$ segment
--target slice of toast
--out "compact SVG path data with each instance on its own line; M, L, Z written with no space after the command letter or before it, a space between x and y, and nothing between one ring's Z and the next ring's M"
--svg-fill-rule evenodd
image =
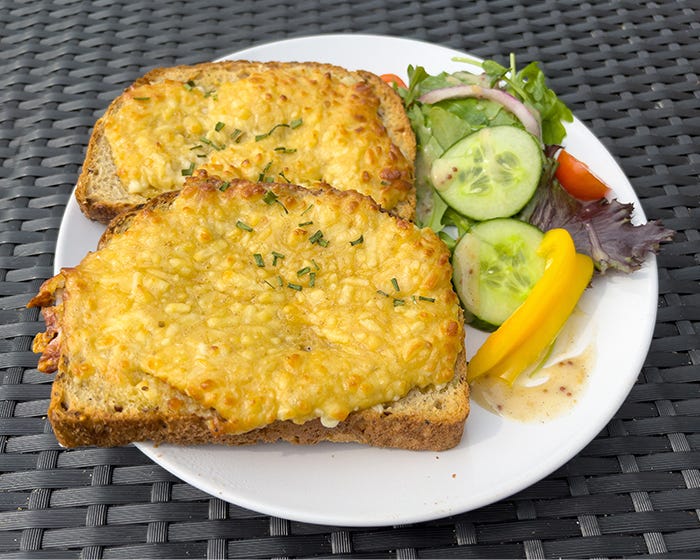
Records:
M42 353L38 369L57 372L48 415L60 442L67 446L97 445L110 446L145 440L183 444L221 443L229 445L281 440L304 444L322 441L355 442L384 447L442 450L458 445L469 410L463 323L460 306L452 288L449 251L434 233L383 211L369 198L354 191L312 190L293 185L220 180L198 172L179 193L167 193L113 220L100 241L100 248L74 267L48 280L29 305L42 307L48 329L35 337L34 350Z
M251 181L289 182L312 187L328 183L339 190L354 189L371 197L384 208L404 218L412 219L416 208L413 181L416 140L398 95L376 75L363 71L351 71L330 64L310 63L252 62L238 60L161 68L145 74L115 99L95 125L76 187L76 198L83 213L90 218L105 223L123 211L129 210L164 192L179 189L196 168L227 179L242 178Z

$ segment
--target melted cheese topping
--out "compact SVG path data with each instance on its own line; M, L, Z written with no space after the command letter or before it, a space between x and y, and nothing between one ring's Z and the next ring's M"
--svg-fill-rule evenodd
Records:
M235 182L223 192L212 186L187 186L167 210L157 209L139 213L127 231L112 238L104 248L87 256L78 267L66 271L63 336L72 369L82 376L99 375L119 380L144 373L159 378L227 419L224 432L244 432L280 419L301 422L317 417L329 425L344 419L350 412L401 398L412 388L446 383L453 377L456 359L463 346L463 332L457 298L452 290L449 251L432 232L378 211L370 200L356 193L328 191L318 195L297 187L273 185L276 201L262 186Z
M271 180L306 185L325 182L341 190L352 188L371 197L387 210L407 199L412 187L413 165L391 141L379 115L379 99L364 82L346 83L318 69L290 66L283 70L254 72L242 79L199 86L192 82L165 81L133 87L122 96L119 108L105 123L105 132L120 179L130 193L150 198L158 193L181 188L187 173L199 168L226 178L241 178L251 181Z

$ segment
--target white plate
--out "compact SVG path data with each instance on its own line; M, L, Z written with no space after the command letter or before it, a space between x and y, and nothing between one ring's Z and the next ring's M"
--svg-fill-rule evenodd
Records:
M651 340L657 303L657 272L655 259L651 256L639 272L625 276L614 275L596 281L581 305L591 315L597 356L586 392L571 413L544 424L517 423L494 415L474 404L460 447L442 453L376 449L352 444L323 444L306 448L282 443L238 448L155 446L140 443L138 447L158 464L190 484L224 500L267 514L304 522L350 526L375 526L420 522L468 511L494 502L518 492L553 472L576 454L599 433L621 405L641 370ZM450 58L465 53L413 40L367 35L325 35L287 40L250 48L227 57L257 60L311 61L330 62L354 69L365 69L378 73L393 72L405 78L408 64L423 65L430 73L465 68ZM620 200L636 203L636 221L646 221L632 187L610 154L585 126L577 120L568 127L567 145L574 154L589 163L596 173L613 186ZM71 198L59 232L55 269L76 264L94 247L103 228L85 219ZM471 356L484 337L479 333L468 331L468 351Z

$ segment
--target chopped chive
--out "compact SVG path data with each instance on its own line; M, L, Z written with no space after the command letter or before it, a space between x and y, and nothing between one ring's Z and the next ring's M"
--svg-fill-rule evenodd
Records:
M389 297L389 294L381 290L377 290L377 293L385 297Z
M287 127L291 126L285 123L281 123L273 126L268 132L256 135L255 137L255 141L257 142L266 138L271 135L273 131L280 127Z
M285 257L286 256L275 251L272 251L273 258L273 262L272 265L275 266L276 266L278 260L280 259L284 259Z
M271 287L274 288L276 287L272 285L269 281L265 280L263 281Z
M201 158L205 158L207 157L206 154L196 154L196 157Z
M279 287L282 287L284 285L284 281L282 277L283 276L278 275L277 278Z
M392 278L391 281L392 285L397 292L400 291L400 290L397 279L396 278Z
M216 91L215 89L211 89L213 90L206 91L204 97L207 98L211 96L213 96L215 100L217 97Z
M293 120L289 123L279 123L273 126L268 132L261 134L255 135L255 140L256 142L264 139L271 135L276 129L282 127L286 127L294 129L300 126L303 122L301 118Z
M236 221L236 226L241 229L245 231L251 232L254 231L252 227L245 223L240 220Z
M219 151L223 150L226 147L223 145L218 145L205 137L201 137L200 136L199 141L206 145L210 146L216 150Z
M297 291L301 291L303 287L301 285L292 283L291 282L286 285L290 288Z
M224 128L225 124L225 123L218 121L215 126L215 131L220 131Z
M182 177L183 176L190 176L193 174L195 167L195 163L191 162L188 168L184 169L181 170Z
M401 306L405 305L405 300L396 298L394 298L393 301L393 305L394 307Z
M313 204L310 205L300 214L303 215L310 210L313 206Z
M310 287L314 287L315 285L316 273L314 272L310 272L309 275L309 285Z
M150 100L150 97L133 97L134 100L141 101L146 101Z
M310 273L311 269L309 266L306 266L301 269L297 271L297 276L301 277L302 276L306 274Z
M288 210L287 209L282 202L278 200L278 196L272 191L267 191L265 195L263 196L263 200L266 204L270 205L274 203L278 204L283 208L284 212L288 214ZM270 178L269 183L273 180Z
M258 182L263 182L266 180L265 177L267 172L271 166L273 161L269 161L258 176Z
M317 244L323 247L329 246L328 245L328 240L324 239L323 234L321 230L317 230L309 239L310 243L313 244Z
M263 197L263 201L267 204L270 205L274 203L278 200L278 196L272 191L267 191Z
M273 148L275 152L286 153L284 154L294 153L298 150L294 148L287 148L283 146L280 146L280 147Z
M359 235L361 236L355 240L351 241L350 240L350 245L353 246L363 243L364 239L363 240L363 235Z
M183 87L187 90L189 91L193 89L196 85L194 81L192 80L188 80L187 82L183 84Z
M311 261L314 266L316 270L320 270L320 268L319 266L314 259L311 259Z
M418 299L422 301L433 302L435 302L435 298L432 297L418 296Z
M230 134L230 137L233 141L237 143L240 141L243 134L242 130L241 130L237 128Z
M258 267L265 267L265 264L262 255L259 253L255 253L253 256Z
M230 181L226 181L220 185L219 190L223 192L227 190L231 184Z
M200 144L198 144L190 148L190 151L203 148L204 147Z
M282 171L280 173L279 171L279 176L283 178L287 183L291 183L292 181L286 177Z
M299 227L303 227L308 225L312 225L313 223L313 221L305 221L307 222L302 222L298 224Z

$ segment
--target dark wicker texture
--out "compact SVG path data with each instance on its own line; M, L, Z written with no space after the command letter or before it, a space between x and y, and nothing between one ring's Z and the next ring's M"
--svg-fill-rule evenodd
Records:
M57 0L53 1L3 1L0 5L0 267L0 556L28 558L172 558L305 557L612 557L691 557L700 555L700 362L699 225L700 47L700 2L688 0L648 2L510 1L294 1L271 0L146 2ZM641 375L622 408L593 442L557 472L517 495L477 511L418 525L369 529L316 526L265 516L223 502L177 480L134 448L61 450L44 418L52 379L39 373L29 343L43 325L38 313L24 306L51 271L60 218L78 173L93 123L113 97L132 80L152 67L209 60L256 43L294 36L341 32L362 32L423 39L493 58L516 52L520 61L540 60L554 88L618 159L634 186L650 219L661 219L678 233L658 257L660 289L658 317L653 342Z

